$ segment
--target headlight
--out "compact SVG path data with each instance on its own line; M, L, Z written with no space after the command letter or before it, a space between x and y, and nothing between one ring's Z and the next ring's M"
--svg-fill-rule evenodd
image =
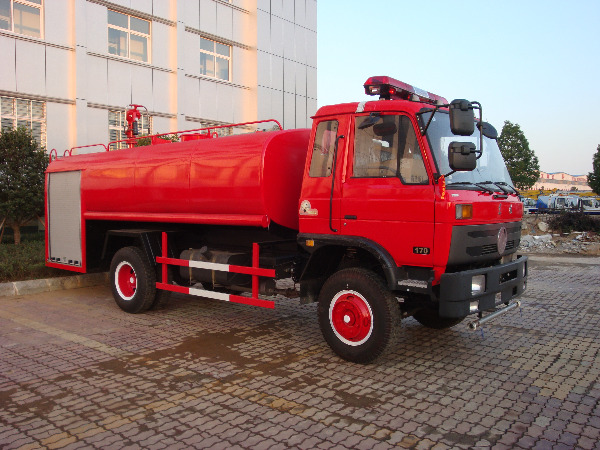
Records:
M456 219L470 219L472 218L473 210L473 205L471 204L457 204L455 208L456 215Z
M486 275L477 275L472 277L472 295L480 294L481 293L485 292L486 283L485 276Z

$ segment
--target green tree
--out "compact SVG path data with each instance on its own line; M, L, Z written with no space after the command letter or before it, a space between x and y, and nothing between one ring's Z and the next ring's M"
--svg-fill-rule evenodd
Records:
M49 161L44 149L40 148L27 128L21 127L17 129L6 130L0 133L0 219L6 219L5 224L13 229L15 244L20 244L21 235L19 228L43 212L44 200L44 172Z
M587 178L588 180L588 184L595 194L600 195L600 145L598 144L596 152L593 157L592 168L593 166L593 171L589 173Z
M507 166L508 171L516 188L523 190L530 189L538 179L540 170L538 159L533 150L530 149L528 141L518 124L514 124L509 121L505 122L498 140L498 144Z

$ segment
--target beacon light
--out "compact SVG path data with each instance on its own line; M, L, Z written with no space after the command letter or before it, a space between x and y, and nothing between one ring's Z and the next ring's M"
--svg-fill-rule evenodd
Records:
M384 99L388 100L392 99L415 100L430 104L448 104L448 101L444 98L387 76L370 77L364 84L365 92L368 95L379 95L380 99Z

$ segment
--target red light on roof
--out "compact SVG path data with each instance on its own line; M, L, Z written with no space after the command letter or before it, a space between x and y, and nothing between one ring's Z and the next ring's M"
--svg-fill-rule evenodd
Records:
M414 95L419 101L432 104L448 104L448 101L444 98L395 79L385 76L370 77L364 84L365 92L368 95L379 95L381 99L392 99L415 100Z

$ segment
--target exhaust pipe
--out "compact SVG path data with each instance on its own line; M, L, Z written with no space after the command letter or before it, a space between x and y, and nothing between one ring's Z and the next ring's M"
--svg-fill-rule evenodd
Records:
M481 327L485 323L498 317L499 316L504 314L516 308L521 306L521 301L517 301L509 305L486 316L479 319L468 324L469 329L474 331Z

